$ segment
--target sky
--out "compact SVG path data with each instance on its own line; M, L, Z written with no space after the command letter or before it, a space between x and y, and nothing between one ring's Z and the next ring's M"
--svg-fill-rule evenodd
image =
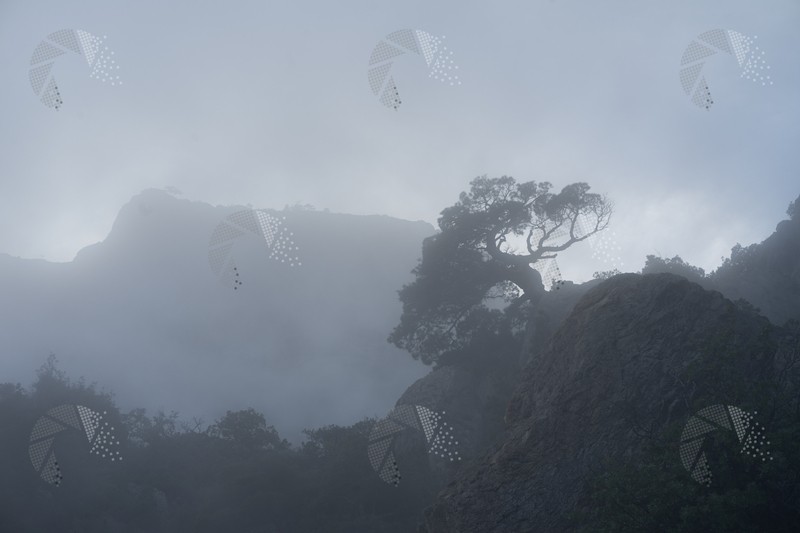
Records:
M300 203L351 214L378 214L431 222L479 175L551 182L556 189L581 180L613 201L616 209L607 235L620 250L618 264L602 264L583 247L559 262L564 278L583 281L600 269L639 270L646 255L676 256L711 271L737 242L748 244L766 239L800 190L798 141L800 70L799 2L795 0L741 1L542 0L477 2L383 1L65 1L0 0L0 252L15 256L69 262L81 248L105 239L121 206L146 187L176 187L186 198L216 205L249 204L263 209ZM119 66L120 86L89 79L90 68L78 54L59 57L53 68L64 103L58 111L40 103L27 77L32 52L41 40L60 29L81 29L105 39ZM735 30L757 40L774 84L765 87L742 78L736 59L723 53L708 59L703 70L715 102L709 111L696 107L682 90L678 75L683 52L697 35L716 28ZM373 48L388 34L407 27L441 37L458 69L461 85L451 86L431 78L423 58L410 54L398 58L390 69L404 103L396 110L382 106L367 84L367 65Z

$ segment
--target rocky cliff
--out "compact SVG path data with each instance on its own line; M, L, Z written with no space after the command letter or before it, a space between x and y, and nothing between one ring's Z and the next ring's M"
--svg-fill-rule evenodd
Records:
M775 232L762 242L745 248L735 248L731 258L709 277L711 287L716 289L732 300L743 298L759 309L761 313L776 324L781 324L790 319L800 319L800 216L792 220L784 220L777 225Z
M527 302L512 313L518 326L512 338L483 339L469 349L455 354L440 363L434 370L411 385L397 401L397 405L420 405L439 411L446 411L448 422L453 425L459 440L458 451L463 458L473 458L484 452L502 433L505 428L504 418L508 404L520 378L520 370L534 357L542 351L553 334L587 290L597 285L599 280L579 285L568 282L561 289L543 293L536 306ZM453 478L461 465L442 464L432 459L429 465L440 474L440 483Z
M777 328L748 309L743 309L717 293L670 274L643 275L629 274L611 278L587 292L553 336L546 349L528 365L507 410L508 429L490 450L464 466L455 481L442 492L426 514L423 530L429 533L452 532L479 532L566 531L575 528L569 516L587 505L587 484L600 467L610 461L635 461L643 449L642 427L656 433L691 415L690 406L711 404L754 405L759 384L773 374L773 338L779 335Z

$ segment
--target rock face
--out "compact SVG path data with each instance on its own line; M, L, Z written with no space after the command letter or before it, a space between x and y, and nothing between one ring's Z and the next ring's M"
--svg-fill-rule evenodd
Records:
M454 532L481 532L570 531L569 514L586 503L586 481L607 460L634 460L642 449L641 427L660 429L691 414L688 407L694 397L711 398L717 403L745 403L746 386L771 372L771 355L754 349L756 339L762 339L773 329L768 321L683 278L668 274L645 275L625 274L606 281L588 291L553 336L546 349L530 362L510 403L506 417L509 427L500 440L484 456L465 465L454 482L441 492L432 508L427 510L421 531L429 533ZM720 372L686 374L698 358L718 358ZM734 394L719 387L720 373L742 384Z
M594 280L579 284L567 282L558 290L554 290L546 293L542 296L537 305L532 305L528 312L525 335L525 339L520 356L520 369L524 367L545 350L553 334L572 311L577 303L587 291L599 284L601 280Z
M474 457L484 450L504 430L503 417L516 381L515 376L508 367L481 371L474 365L462 365L442 366L416 382L398 399L397 405L420 405L439 412L445 412L444 421L452 427L459 444L456 449L462 459ZM432 471L437 473L438 482L442 484L453 476L462 463L451 464L433 457L429 461Z
M504 345L496 344L475 350L470 354L459 354L415 382L397 401L397 405L421 405L440 412L446 410L446 421L452 426L459 440L458 451L463 459L479 457L505 430L504 418L508 404L519 381L521 368L534 357L541 353L554 332L589 288L598 285L598 280L580 285L566 283L560 290L544 293L536 305L525 305L520 311L520 319L525 321L524 331L519 331L519 338ZM431 469L439 474L438 479L442 483L453 478L462 464L451 465L434 459L430 461Z
M739 260L734 260L718 269L710 278L713 287L732 300L743 298L755 306L774 323L779 325L790 319L800 319L800 217L793 220L785 220L779 223L774 233L761 243L744 249Z

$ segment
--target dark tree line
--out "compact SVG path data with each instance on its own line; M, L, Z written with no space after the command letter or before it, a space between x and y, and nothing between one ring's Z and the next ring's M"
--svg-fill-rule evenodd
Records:
M424 509L431 501L436 481L429 472L428 457L399 456L405 476L399 488L382 482L369 464L366 452L369 434L375 421L369 418L350 427L330 426L305 431L305 442L293 447L255 410L230 411L205 428L201 421L182 422L177 413L148 415L142 408L120 414L110 393L99 392L95 385L70 381L51 357L38 373L37 381L28 390L18 384L0 383L0 531L18 533L50 531L82 533L137 532L348 532L405 532L415 530ZM40 479L28 457L28 439L35 421L49 409L62 404L83 405L97 411L106 411L121 442L122 461L114 463L89 454L87 440L77 433L57 437L54 447L65 479L58 488Z

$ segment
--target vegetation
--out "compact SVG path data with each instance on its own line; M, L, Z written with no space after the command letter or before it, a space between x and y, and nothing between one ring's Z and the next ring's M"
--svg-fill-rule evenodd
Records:
M368 418L349 427L331 426L307 430L305 442L293 447L254 409L230 411L208 426L201 420L181 421L177 413L148 415L142 408L120 413L111 394L81 380L71 382L51 355L29 390L18 384L0 383L0 531L129 532L272 532L303 531L388 533L413 531L440 486L426 460L398 456L404 479L398 488L382 483L367 461L367 442L375 421ZM694 482L680 463L677 446L685 417L677 417L629 460L598 465L590 479L590 494L573 516L576 531L762 531L794 531L800 520L800 334L800 323L786 323L778 337L741 338L736 318L758 311L742 299L731 313L730 331L722 331L680 378L696 386L702 376L712 376L685 399L691 413L704 406L724 402L759 411L758 421L767 426L773 460L761 464L739 454L740 443L730 434L707 439L705 448L715 480L710 488ZM544 290L540 263L607 227L612 206L583 183L571 184L555 195L549 183L520 182L505 178L476 178L455 204L441 212L438 234L425 240L415 280L400 291L404 314L389 340L429 365L469 361L482 373L499 376L509 394L518 375L515 365L530 318ZM87 454L85 439L61 435L55 443L66 480L57 488L40 479L28 460L28 436L37 418L59 404L77 404L108 413L122 444L123 462L114 464ZM706 286L749 269L760 244L744 248L737 244L718 271L709 275L679 258L648 257L641 273L672 272ZM476 442L484 447L503 431L502 417L509 402L503 395L482 405L485 428L478 428ZM756 355L759 371L745 371L733 364L729 346ZM594 279L609 279L619 271L595 272ZM800 196L786 211L796 220ZM494 298L508 303L502 310L488 304Z
M31 390L9 383L0 385L0 491L0 530L18 533L49 531L84 533L133 532L281 532L296 531L355 532L406 532L415 530L424 507L429 504L435 488L434 478L426 469L428 458L398 457L404 476L398 488L381 481L369 464L366 452L369 434L375 421L369 418L350 427L330 426L306 431L307 440L294 448L254 409L230 412L204 429L201 422L182 423L176 413L148 416L142 408L121 415L109 394L98 392L94 386L68 380L52 356L40 370ZM65 479L59 488L40 479L27 457L28 437L35 421L51 407L64 404L84 405L96 411L107 411L121 443L122 463L113 463L89 454L87 442L76 433L59 435L54 446Z
M617 269L613 269L606 271L595 271L592 276L594 280L595 279L605 280L617 275L623 273Z
M797 199L796 199L790 203L786 212L789 216L791 221L800 218L800 194Z
M670 259L666 259L652 255L647 255L645 265L641 272L642 274L663 273L670 273L682 276L691 281L698 283L702 285L706 275L704 269L694 266L683 260L680 256L676 256Z
M510 300L518 297L536 302L544 290L541 273L534 268L543 260L555 258L557 254L607 228L613 207L603 196L589 192L587 183L574 183L565 187L557 194L550 192L552 185L547 182L517 183L513 177L488 178L484 176L472 180L470 192L462 192L458 202L442 211L438 223L441 232L424 241L421 261L414 271L416 279L399 292L404 308L400 323L389 337L390 342L427 364L434 364L445 353L469 344L471 330L463 324L481 322L476 316L493 317L486 312L486 298L501 297ZM520 254L515 249L516 239L524 249Z
M760 376L756 379L720 370L722 354L709 345L705 358L698 362L692 373L705 373L713 366L715 386L697 388L708 392L702 397L695 397L691 403L695 407L719 403L719 398L740 398L744 409L758 412L757 421L767 429L771 460L750 458L740 451L742 446L732 432L717 432L708 437L703 445L713 476L713 483L707 487L695 482L681 464L677 450L684 419L668 425L659 436L650 436L641 455L626 462L610 462L597 469L591 480L590 501L574 517L577 530L597 532L658 531L672 532L753 531L794 532L800 522L800 448L796 444L800 435L800 322L789 323L784 340L777 345L763 338L749 343L741 348L766 355L764 359L771 369L770 377Z

